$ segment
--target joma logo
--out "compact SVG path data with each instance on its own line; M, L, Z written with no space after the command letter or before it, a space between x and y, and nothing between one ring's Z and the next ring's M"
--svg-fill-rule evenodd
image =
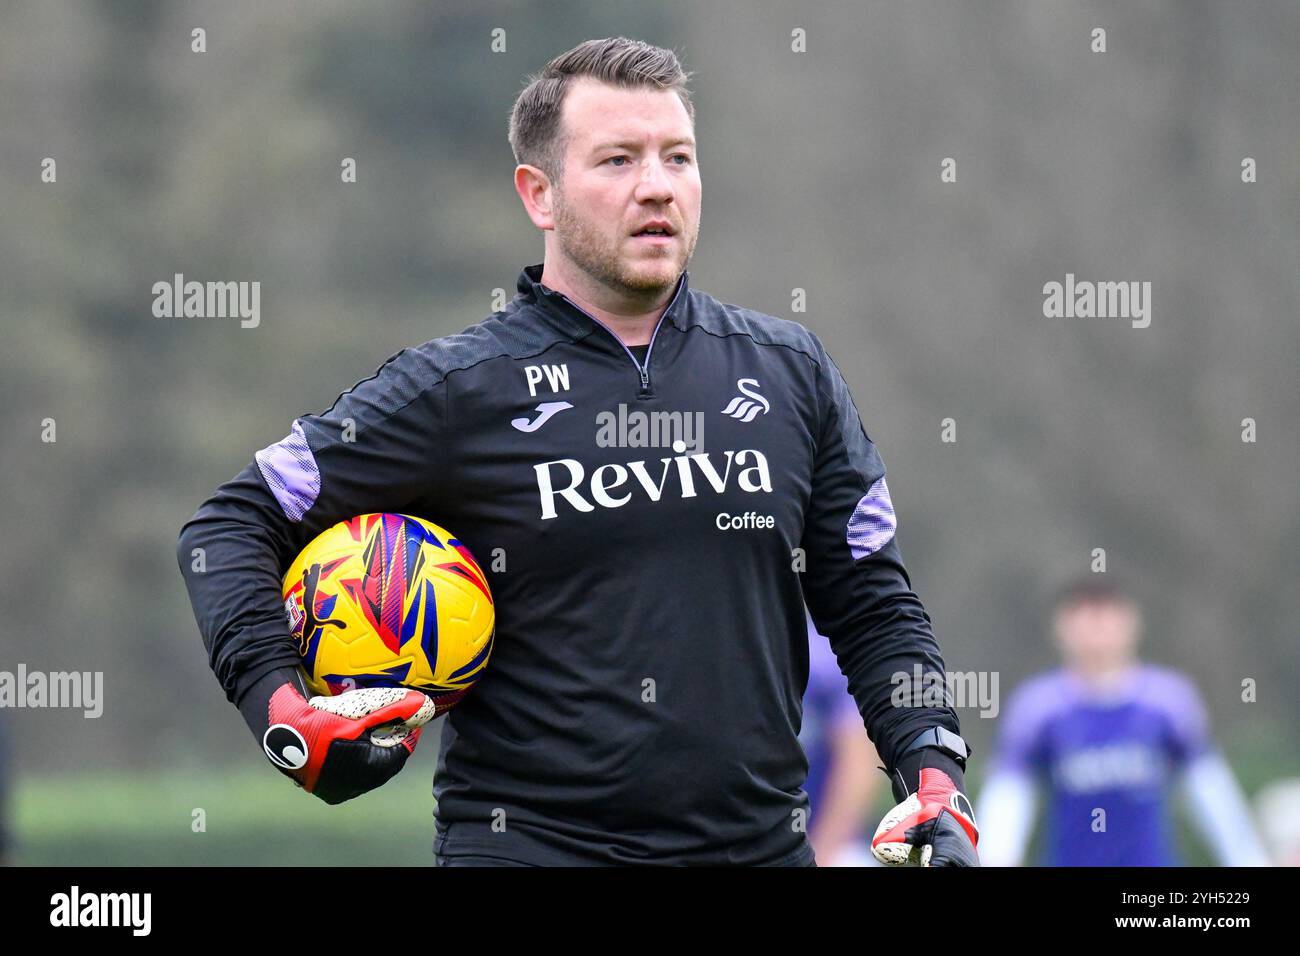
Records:
M721 494L727 490L733 465L737 468L737 484L740 490L750 493L773 491L766 457L756 449L723 452L725 467L720 475L708 452L661 458L661 474L655 479L644 461L602 465L595 469L588 480L582 463L574 459L560 459L535 465L543 520L557 517L557 499L563 499L577 511L592 512L596 507L617 508L628 503L638 487L652 502L658 502L670 485L670 475L677 475L671 486L682 499L697 496L696 471L715 493ZM553 467L563 476L567 471L567 484L557 488L552 475ZM625 485L628 490L621 494L615 493Z

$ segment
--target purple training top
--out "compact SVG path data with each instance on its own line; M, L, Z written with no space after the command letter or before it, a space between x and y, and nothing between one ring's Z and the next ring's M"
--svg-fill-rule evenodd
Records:
M1138 664L1116 687L1102 696L1063 667L1031 679L1014 693L999 723L1001 736L993 760L998 769L1033 773L1048 789L1044 864L1055 866L1158 866L1178 864L1167 803L1176 771L1212 747L1204 708L1192 681L1173 670Z

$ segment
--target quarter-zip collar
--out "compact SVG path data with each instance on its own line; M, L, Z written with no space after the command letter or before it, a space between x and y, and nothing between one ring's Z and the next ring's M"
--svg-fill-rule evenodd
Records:
M609 326L579 306L563 294L544 285L541 281L543 263L525 267L520 274L517 285L519 296L524 302L538 306L547 318L566 331L579 336L590 333L593 329L605 329L617 345L621 345L621 341ZM675 293L656 326L655 333L665 320L670 321L680 329L684 329L689 319L689 272L683 270Z
M666 320L684 330L689 312L688 274L685 270L680 276L675 294L656 323L648 346L644 362L639 361L631 350L608 325L570 300L567 296L542 284L543 263L524 267L518 282L519 296L526 303L536 305L547 319L569 333L582 338L595 334L590 341L599 342L614 350L621 350L631 362L639 377L638 398L651 399L655 394L651 378L651 364L654 353L654 346L661 328Z

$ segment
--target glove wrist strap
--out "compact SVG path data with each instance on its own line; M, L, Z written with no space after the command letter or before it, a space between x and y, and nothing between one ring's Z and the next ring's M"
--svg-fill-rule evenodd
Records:
M952 781L957 790L965 792L964 780L965 758L971 751L960 736L943 728L931 728L919 735L900 752L890 773L891 787L896 799L901 802L919 789L921 769L930 768L943 771Z
M238 709L255 736L260 740L269 726L269 708L270 700L277 690L288 682L306 698L308 696L304 682L300 673L296 668L284 667L267 673L256 681L240 699Z

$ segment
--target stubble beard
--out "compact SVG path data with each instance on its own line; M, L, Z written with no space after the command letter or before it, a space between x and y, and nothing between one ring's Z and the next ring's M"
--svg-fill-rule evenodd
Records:
M561 194L557 193L554 212L556 238L565 254L579 269L600 284L633 297L651 299L676 286L679 277L694 250L696 236L679 234L678 239L687 241L686 249L673 248L664 253L656 253L654 257L664 261L674 261L675 266L667 277L663 271L645 271L636 267L635 263L625 252L620 240L610 240L607 235L572 213ZM653 257L647 256L643 261L650 262Z

